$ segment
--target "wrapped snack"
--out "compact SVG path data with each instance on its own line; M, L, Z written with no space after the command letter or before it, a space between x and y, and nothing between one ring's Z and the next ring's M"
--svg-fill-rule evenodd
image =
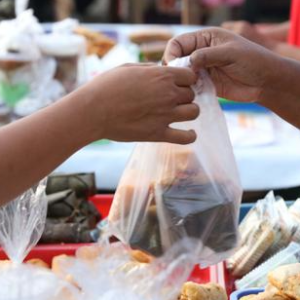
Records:
M57 63L57 67L55 77L64 87L67 92L70 92L76 88L84 79L80 78L80 66L82 66L82 60L85 54L86 46L84 38L78 35L72 33L73 29L78 26L78 22L74 20L68 19L53 25L53 29L52 33L39 36L38 45L42 53L47 56L53 57Z
M241 195L241 189L235 162L226 127L225 121L215 96L215 92L212 84L205 73L200 74L201 79L194 88L196 95L195 102L200 106L201 114L197 120L179 124L173 126L180 129L194 129L198 134L198 138L193 144L184 146L161 143L142 143L137 145L119 184L109 216L109 222L113 234L123 242L135 248L157 257L162 255L176 243L191 245L190 251L195 252L201 264L206 265L215 263L225 258L237 244L238 238L237 225L238 211ZM185 58L174 63L174 66L187 66L189 58ZM181 250L186 252L186 247Z
M283 199L276 200L273 192L271 192L262 200L258 201L256 205L252 208L240 225L239 229L241 236L241 240L240 245L233 256L228 259L227 264L228 267L234 276L240 277L251 271L256 265L261 263L276 253L281 249L287 246L291 241L296 228L294 222L290 220L288 210Z
M31 88L31 84L37 77L32 78L31 75L33 71L34 64L40 59L41 54L36 42L37 37L44 31L38 23L37 19L33 16L33 12L29 10L18 15L16 19L0 22L0 38L1 42L0 47L0 95L7 105L13 107L16 103L29 94ZM27 72L26 76L23 75Z
M267 276L269 272L280 266L288 264L298 263L300 260L300 244L292 242L288 247L283 250L279 252L268 260L253 270L245 276L239 280L235 282L237 288L243 290L241 289L256 288L264 288L267 284Z
M300 299L300 263L295 263L297 264L292 264L279 267L275 270L269 273L268 278L269 283L275 287L283 294L293 299Z
M60 279L43 265L42 267L40 262L32 262L28 264L22 264L23 260L31 249L35 246L43 231L46 217L47 203L44 196L45 186L45 179L36 187L29 190L13 201L0 208L0 218L1 222L0 231L0 243L11 261L0 265L0 299L11 300L76 300L79 295L78 290L66 282Z
M150 263L140 263L131 259L131 255L127 248L120 243L108 244L101 240L101 251L96 259L92 262L84 260L70 258L69 261L65 261L65 272L69 274L80 288L84 296L84 299L96 300L97 299L116 299L120 298L126 300L144 299L155 300L173 300L177 298L180 293L180 288L187 278L193 267L194 262L194 257L184 254L179 255L174 260L174 253L178 253L178 249L172 249L161 258L154 260Z

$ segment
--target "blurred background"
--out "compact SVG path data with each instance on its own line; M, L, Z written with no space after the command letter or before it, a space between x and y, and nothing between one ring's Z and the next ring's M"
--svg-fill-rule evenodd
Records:
M289 14L290 0L145 0L141 1L137 0L29 0L29 7L33 8L37 17L40 22L51 22L63 19L67 17L77 17L81 22L94 23L104 22L109 23L161 23L176 23L210 25L218 25L227 20L232 20L243 19L250 22L276 22L288 19ZM14 0L0 0L0 14L2 19L14 17Z

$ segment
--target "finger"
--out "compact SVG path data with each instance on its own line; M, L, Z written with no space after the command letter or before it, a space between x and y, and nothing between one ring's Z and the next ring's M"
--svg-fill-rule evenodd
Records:
M162 137L162 141L178 144L188 144L193 143L196 139L197 138L196 134L194 130L189 130L187 131L170 128L167 128L163 136Z
M167 72L172 73L174 76L174 80L176 85L181 87L185 87L190 86L196 83L197 79L197 75L189 68L185 68L169 67L164 67L165 70L167 70Z
M230 64L234 62L234 56L233 51L228 51L228 47L222 46L216 46L218 47L205 48L195 51L191 56L191 62L193 70L197 71L202 68L220 67L223 66Z
M166 64L175 59L181 57L189 55L195 50L197 49L197 32L192 32L194 33L189 33L181 35L170 40L167 45L163 58L163 63Z
M195 95L194 91L189 87L180 87L176 93L176 100L178 105L184 104L188 104L194 101Z
M198 105L194 103L190 103L192 104L188 104L180 105L175 108L174 109L172 113L172 122L177 122L188 121L196 119L199 116L200 110Z

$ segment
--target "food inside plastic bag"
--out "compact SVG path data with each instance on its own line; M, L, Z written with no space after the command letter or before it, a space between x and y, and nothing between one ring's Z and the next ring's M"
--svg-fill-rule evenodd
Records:
M182 285L188 277L194 265L194 257L184 254L179 255L175 260L172 251L178 253L177 249L173 249L162 257L153 261L141 262L135 259L129 249L120 243L109 244L101 243L98 250L94 249L92 250L86 247L84 251L77 255L76 259L73 258L65 259L65 264L61 263L60 268L65 271L60 272L70 275L73 281L80 288L85 299L114 299L119 298L131 300L138 299L175 300L180 293L180 289ZM93 253L91 258L87 253Z
M202 265L213 264L225 258L232 249L237 245L238 237L237 226L239 205L241 197L241 189L237 170L223 115L217 101L214 88L206 73L202 72L199 80L194 89L196 95L194 100L200 107L201 115L194 121L171 125L182 130L194 129L199 137L193 144L183 146L164 143L141 143L137 145L123 175L117 190L109 217L109 221L113 234L123 242L134 248L140 249L154 256L161 256L176 243L185 240L193 244L191 251L195 251ZM189 58L184 58L176 61L171 65L183 67L188 67Z
M276 199L273 192L269 192L263 200L258 201L256 205L251 209L242 222L239 227L241 238L240 244L234 255L228 259L227 264L228 267L234 276L240 277L251 271L255 266L260 264L285 247L291 242L298 226L290 217L289 212L283 199Z
M79 291L72 285L60 279L51 272L51 271L44 268L39 268L35 266L23 265L5 267L0 269L0 285L1 283L0 296L0 300L75 300L79 299Z
M47 269L47 265L37 261L26 264L22 264L22 262L29 252L36 244L40 238L44 229L47 210L47 203L45 200L45 194L46 180L42 180L38 185L24 193L14 200L0 208L0 243L10 260L4 261L0 264L0 299L7 300L76 300L79 292L75 287L57 277L54 273Z
M0 243L10 260L16 263L22 263L22 262L29 252L37 243L41 236L44 228L47 210L47 203L44 197L44 193L46 185L46 180L42 180L37 187L31 188L14 200L0 208Z

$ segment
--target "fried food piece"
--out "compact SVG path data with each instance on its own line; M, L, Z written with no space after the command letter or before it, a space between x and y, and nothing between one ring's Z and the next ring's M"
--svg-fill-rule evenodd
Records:
M74 263L72 259L70 258L74 258L74 257L63 254L64 255L59 255L54 257L52 261L52 270L56 275L64 280L65 280L76 286L78 286L77 285L72 276L66 272L65 268L70 266Z
M224 289L224 288L217 284L213 283L203 284L199 284L192 282L186 282L183 286L181 292L181 296L180 294L179 300L227 300L227 295Z
M95 244L96 245L83 246L79 248L76 252L76 258L82 259L85 260L94 260L99 256L101 252L101 247L100 249L99 245Z
M83 27L78 27L74 30L74 34L75 33L82 36L86 39L87 43L87 53L90 55L95 54L99 56L100 57L102 57L112 49L116 44L116 42L102 33L96 32Z
M278 289L280 293L281 293L291 298L295 299L300 300L300 263L295 263L297 264L292 264L279 267L275 270L269 273L268 277L269 283Z
M44 261L40 259L36 258L35 259L31 259L25 262L28 264L34 265L35 266L44 268L49 269L50 269L49 263L48 265L45 261Z
M132 258L138 262L141 263L152 263L150 262L154 259L153 258L144 252L139 250L132 250L130 253Z

